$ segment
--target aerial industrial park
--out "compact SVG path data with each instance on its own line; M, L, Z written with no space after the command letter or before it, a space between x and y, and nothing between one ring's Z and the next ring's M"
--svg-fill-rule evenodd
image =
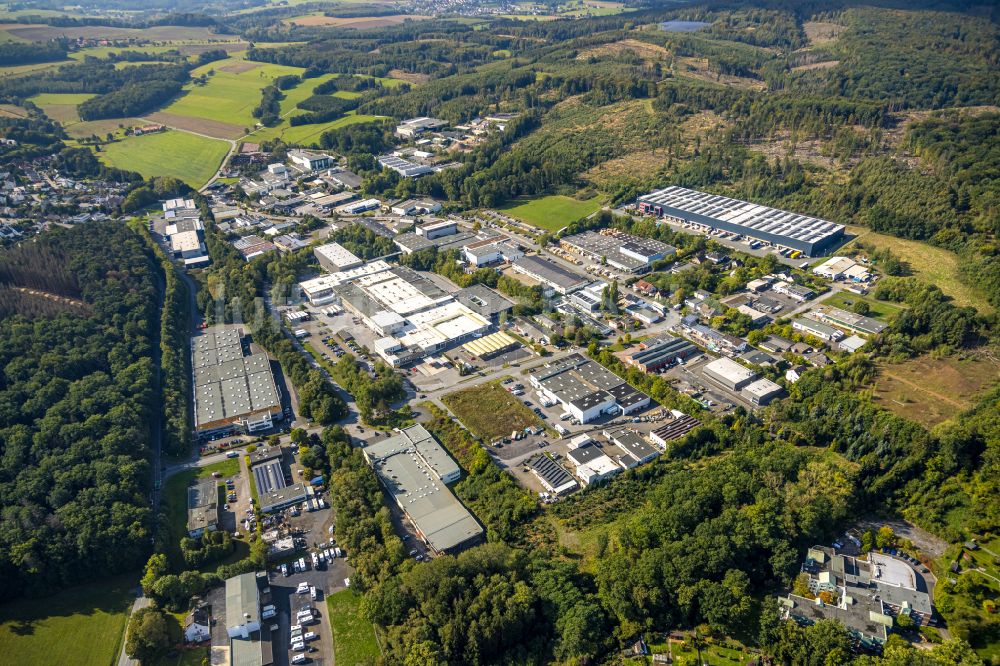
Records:
M400 0L389 3L329 0L111 1L75 5L24 0L0 6L0 663L33 666L1000 666L1000 239L1000 79L996 75L1000 14L992 3L793 3L618 0Z

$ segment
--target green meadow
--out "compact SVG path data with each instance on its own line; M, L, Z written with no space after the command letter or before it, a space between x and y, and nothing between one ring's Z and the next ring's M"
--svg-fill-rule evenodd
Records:
M213 176L229 150L229 146L226 142L177 131L168 131L163 133L129 137L103 146L99 156L102 161L110 166L136 171L145 177L160 176L173 176L196 188L201 187Z
M135 585L135 575L126 575L96 583L66 589L54 596L31 598L10 602L0 607L0 662L11 664L58 664L62 666L108 666L116 662L121 646L129 609L135 598L129 588Z
M519 201L501 209L505 214L546 230L555 232L572 222L588 216L601 208L601 201L596 197L583 201L561 195L551 195L544 197Z

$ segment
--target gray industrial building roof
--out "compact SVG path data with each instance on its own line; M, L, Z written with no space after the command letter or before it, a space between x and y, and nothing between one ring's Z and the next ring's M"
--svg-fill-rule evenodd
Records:
M563 267L557 263L543 259L533 255L527 255L513 261L513 266L528 275L539 279L566 291L581 287L587 283L588 279Z
M623 270L634 271L647 267L650 262L638 258L635 254L654 256L658 255L669 256L676 253L676 248L660 241L628 234L606 235L591 231L562 238L560 242L594 257L605 257L608 263ZM632 253L623 253L623 249Z
M233 624L236 618L245 618L249 614L251 620L259 619L258 595L259 591L256 573L250 572L226 579L226 597L227 623Z
M261 511L267 513L281 509L290 505L304 501L308 495L305 485L301 483L297 483L292 485L276 488L269 492L264 492L258 491L261 505Z
M856 632L866 637L873 638L881 642L886 640L886 627L871 618L871 613L882 613L883 609L878 602L859 602L843 608L827 604L820 606L813 600L793 595L789 595L788 599L792 605L788 610L789 614L810 623L825 619L840 621L849 631Z
M396 245L405 251L412 252L417 252L421 250L437 246L436 239L427 239L424 235L419 235L413 232L406 232L395 237L393 241Z
M206 478L187 488L188 517L187 522L187 528L189 532L197 530L204 530L218 523L218 490L216 481L212 478Z
M430 546L437 552L445 552L482 536L483 530L476 520L448 488L442 478L457 477L458 467L446 452L423 427L418 425L407 429L397 435L365 447L364 454L374 468L387 491L407 515Z
M440 479L454 479L461 473L458 465L423 425L417 424L402 430L397 434L384 440L372 444L365 448L365 455L370 459L385 458L410 449L418 453L429 468Z
M668 335L664 335L656 339L644 341L645 348L630 355L630 361L639 365L649 365L657 362L665 358L670 359L691 355L699 351L692 343L684 339Z
M675 186L671 186L641 197L640 201L658 205L747 228L816 245L831 237L843 233L843 226L825 220L726 197Z
M384 307L368 295L358 286L351 282L347 282L333 287L333 291L342 301L346 301L358 312L367 317L372 317L378 313L384 311Z
M833 338L842 334L837 328L817 321L813 319L803 317L799 317L792 320L793 324L800 326L807 332L815 332L829 338Z
M259 587L257 574L251 571L225 580L226 602L226 625L233 626L248 622L260 622ZM230 640L230 665L235 666L262 666L265 652L270 654L270 645L262 641L260 633L254 633L248 639L234 638Z
M721 357L705 365L703 371L714 377L736 385L751 381L755 376L755 372L740 364L726 357Z
M578 446L577 448L568 450L566 456L573 461L578 467L601 457L607 457L602 449L597 446L595 442L591 440Z
M584 357L577 352L563 359L552 363L531 373L539 383L561 401L585 410L606 400L611 397L623 407L648 399L647 395L630 386L624 380L597 363Z
M742 389L745 395L759 400L763 400L776 395L783 391L782 387L778 384L766 378L760 378L750 383Z
M329 179L342 186L347 188L354 189L359 188L363 180L360 176L349 170L341 169L330 171L324 179Z
M632 430L625 428L614 431L606 433L609 439L638 462L640 462L650 459L659 455L659 450L644 440L639 434Z
M466 231L461 231L457 233L429 239L422 235L411 232L402 233L393 238L393 242L402 249L408 252L415 252L436 246L441 252L452 249L459 249L476 238L476 234Z
M583 412L585 412L592 408L607 402L611 398L611 394L605 391L595 391L569 401L571 405Z
M212 333L207 333L192 339L193 376L196 428L221 421L238 419L243 416L267 410L274 412L280 410L280 399L267 356L261 353L244 357L238 328L228 328Z
M492 289L481 284L475 284L457 292L455 296L458 301L477 313L488 318L510 309L514 306L514 302Z

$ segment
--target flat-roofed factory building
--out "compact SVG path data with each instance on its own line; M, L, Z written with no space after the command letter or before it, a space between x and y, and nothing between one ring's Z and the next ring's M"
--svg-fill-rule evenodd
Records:
M568 294L584 287L591 281L587 278L571 271L552 261L544 259L534 255L525 255L512 262L513 271L526 275L561 294Z
M215 531L218 527L218 493L216 480L212 478L207 478L199 481L187 489L187 502L188 508L186 529L190 538L197 538L201 536L207 531Z
M699 349L689 341L667 334L642 342L639 349L625 356L625 361L645 372L653 372L682 360L690 358L700 353Z
M618 376L579 354L575 353L567 357L534 370L529 376L529 381L541 394L562 404L565 409L581 423L588 423L604 415L628 414L647 406L650 401L649 396L633 388Z
M436 553L452 552L481 541L484 530L446 485L459 479L462 470L425 428L418 424L402 430L396 435L369 445L362 450L366 459L373 467L386 491L412 523L419 537Z
M671 186L640 197L637 202L640 211L682 223L694 225L707 231L720 230L735 233L780 247L796 250L810 256L816 256L843 238L845 226L822 219L677 186Z
M204 333L192 339L192 358L194 397L195 434L200 437L227 432L253 433L269 429L283 417L280 394L271 371L269 359L265 353L244 354L241 328L233 327Z
M363 261L351 252L338 243L331 242L326 244L316 247L313 252L321 266L329 272L334 273L351 269L362 265Z
M595 260L605 260L607 264L617 269L630 273L643 273L649 270L653 262L676 254L676 248L654 239L636 236L615 230L605 230L600 233L589 231L563 238L559 243L564 247Z

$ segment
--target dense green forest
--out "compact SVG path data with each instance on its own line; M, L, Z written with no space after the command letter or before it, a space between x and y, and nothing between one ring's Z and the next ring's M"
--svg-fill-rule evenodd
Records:
M152 535L148 498L150 471L148 462L151 412L159 407L154 394L152 348L158 317L154 268L141 238L119 223L93 223L84 228L52 230L33 243L0 254L0 450L0 497L3 503L0 528L0 597L9 598L27 591L46 592L83 580L135 569L146 556Z

